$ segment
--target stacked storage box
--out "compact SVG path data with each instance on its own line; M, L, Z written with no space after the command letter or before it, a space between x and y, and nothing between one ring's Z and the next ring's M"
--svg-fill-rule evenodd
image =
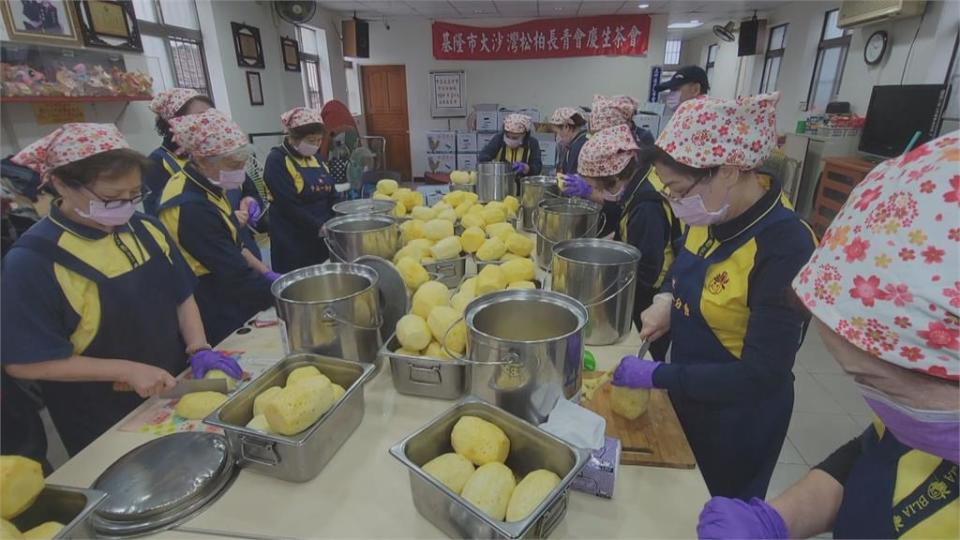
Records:
M457 133L454 131L426 131L427 143L427 164L428 172L433 173L449 173L456 169L457 165L456 160L456 149Z
M457 166L457 170L473 171L477 169L477 152L479 151L478 142L478 133L470 131L459 131L457 134L457 156L456 160Z

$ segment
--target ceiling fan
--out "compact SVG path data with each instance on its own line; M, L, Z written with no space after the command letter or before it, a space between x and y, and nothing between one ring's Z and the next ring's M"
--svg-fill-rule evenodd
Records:
M734 33L736 30L736 23L733 21L729 21L724 25L713 25L713 33L720 39L727 42L732 42L736 40Z

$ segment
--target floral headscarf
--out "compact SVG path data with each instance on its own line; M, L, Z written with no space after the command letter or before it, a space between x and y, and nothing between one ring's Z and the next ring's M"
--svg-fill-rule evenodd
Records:
M203 95L193 89L183 88L173 88L159 92L149 104L150 110L165 120L173 118L180 109L189 101L195 97Z
M68 123L26 147L12 158L13 162L31 169L43 176L52 169L110 150L131 148L115 125L94 123Z
M600 177L609 176L622 172L639 148L634 140L630 127L625 124L605 129L591 136L583 146L579 155L578 170L579 174L592 177Z
M775 108L780 96L779 91L771 94L739 97L735 101L709 97L688 100L682 103L656 141L656 145L678 162L695 168L707 168L724 165L736 166L744 170L751 170L758 166L770 155L777 141Z
M319 110L302 107L297 107L284 113L281 117L281 123L287 133L290 129L305 125L314 124L322 124L323 120Z
M954 132L927 143L904 156L887 161L875 168L855 189L827 231L816 252L794 281L793 286L801 300L817 318L855 346L887 362L945 379L960 380L960 248L960 132Z
M560 126L569 125L573 125L573 121L572 119L575 115L580 114L577 109L570 107L560 107L553 112L550 119L550 124Z
M516 113L512 113L507 116L504 121L504 127L505 131L516 133L524 132L528 133L532 131L533 127L533 123L531 118L525 115Z
M246 146L248 142L247 136L238 125L222 112L215 109L210 109L202 113L172 118L170 122L174 141L186 152L195 157L209 157L222 155Z
M601 95L595 95L590 116L590 132L595 133L607 128L622 125L628 124L636 113L638 105L636 100L628 96L619 95L619 96L606 97Z

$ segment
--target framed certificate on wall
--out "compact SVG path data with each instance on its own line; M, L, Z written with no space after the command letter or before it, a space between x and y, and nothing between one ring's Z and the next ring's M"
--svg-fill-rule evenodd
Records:
M460 70L456 71L430 71L431 108L431 117L436 118L446 118L467 117L467 111L465 91L465 71Z

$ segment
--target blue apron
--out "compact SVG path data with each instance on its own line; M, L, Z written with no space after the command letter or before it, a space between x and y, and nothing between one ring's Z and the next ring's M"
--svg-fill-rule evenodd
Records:
M899 463L909 452L919 452L901 444L889 431L880 437L871 425L863 437L861 454L844 484L844 496L834 524L833 533L836 538L900 538L915 528L914 536L957 538L960 513L956 510L959 490L957 464L944 460L921 482L912 482L908 485L917 485L916 489L895 503L894 489L898 481L906 481L900 474Z
M788 428L794 396L792 384L787 384L755 401L736 403L703 402L685 397L676 392L670 392L670 397L711 495L738 498L764 497ZM671 270L675 300L671 316L672 362L681 365L736 362L740 361L724 347L708 325L699 308L709 267L730 257L734 252L771 225L793 217L793 212L781 207L736 237L722 244L710 255L705 257L682 248ZM748 279L748 276L738 276L734 279Z
M329 255L327 247L319 235L320 231L305 227L283 212L283 206L275 201L271 214L270 228L272 269L277 272L284 273L326 261ZM284 150L286 155L303 179L303 188L299 195L299 207L314 216L320 223L324 223L333 216L332 203L336 196L329 181L325 181L329 173L325 165L318 159L321 167L302 167L297 160Z
M185 344L180 333L177 311L176 293L171 276L174 268L153 237L135 217L130 223L130 230L149 255L147 262L120 276L109 278L79 258L46 239L28 235L18 241L17 246L33 251L95 283L98 287L101 317L97 334L88 346L77 354L98 358L125 359L159 367L176 376L186 367ZM111 382L68 382L40 381L46 406L69 454L74 455L144 402L135 392L118 392L113 390Z

